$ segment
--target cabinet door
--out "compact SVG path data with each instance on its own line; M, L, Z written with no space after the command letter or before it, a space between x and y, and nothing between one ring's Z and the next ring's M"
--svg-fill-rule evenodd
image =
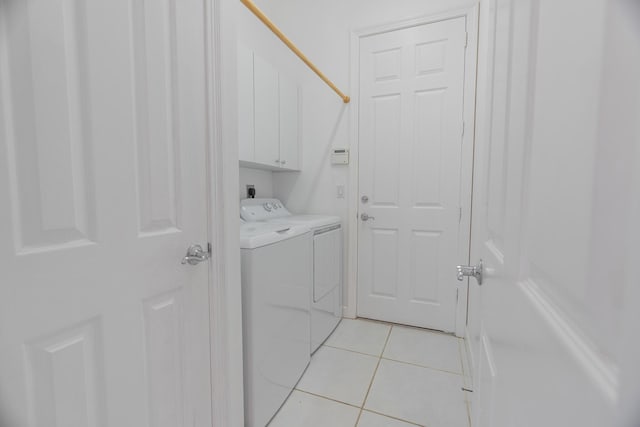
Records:
M254 53L242 44L238 44L237 54L238 98L238 129L239 159L242 161L254 161L255 157L254 126Z
M299 118L298 89L297 85L285 76L280 75L280 83L279 87L280 97L280 112L279 116L280 136L280 163L281 167L289 169L299 169Z
M254 112L255 156L254 161L260 163L273 166L280 166L279 147L279 104L278 73L276 69L257 55L254 54Z

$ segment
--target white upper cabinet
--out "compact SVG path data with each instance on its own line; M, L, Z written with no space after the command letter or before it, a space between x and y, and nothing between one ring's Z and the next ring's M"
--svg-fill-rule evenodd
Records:
M279 110L279 117L280 139L279 145L280 149L280 166L284 168L293 169L299 169L299 106L298 87L290 80L280 75L279 82L279 97L280 101Z
M237 72L238 78L238 123L239 159L253 159L255 151L254 134L254 79L253 81L254 67L253 52L239 43L237 55L238 68Z
M271 166L279 166L280 162L279 145L279 79L278 72L275 68L254 53L254 115L255 137L255 162Z
M274 170L299 170L299 87L262 58L239 43L238 48L238 121L239 159L244 166Z

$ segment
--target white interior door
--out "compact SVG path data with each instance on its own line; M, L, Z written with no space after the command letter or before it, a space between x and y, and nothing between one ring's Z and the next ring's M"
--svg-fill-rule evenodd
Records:
M638 166L638 127L632 120L640 111L640 54L637 48L640 35L630 32L629 3L614 1L577 2L487 0L481 6L478 99L471 261L483 260L485 273L482 287L471 278L468 338L473 368L473 425L484 427L536 426L613 426L619 402L619 379L638 371L637 365L626 373L621 371L619 357L630 344L622 338L624 311L637 310L637 300L625 305L625 270L636 263L625 265L626 251L632 246L627 232L638 219L627 216L638 192L632 178ZM580 9L580 19L566 19Z
M0 358L0 425L9 427L211 426L207 265L180 265L187 247L193 243L206 244L207 230L204 1L122 1L4 0L0 2Z
M358 263L358 291L357 312L359 316L448 331L455 331L457 284L450 266L465 261L464 253L468 250L468 230L461 228L461 210L464 184L461 180L462 149L472 150L463 146L463 93L465 74L466 23L464 17L460 17L360 38L359 199Z

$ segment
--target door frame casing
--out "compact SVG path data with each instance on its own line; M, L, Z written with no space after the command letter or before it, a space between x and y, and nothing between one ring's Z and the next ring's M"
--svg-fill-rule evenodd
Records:
M466 19L467 45L465 53L463 116L463 127L462 144L464 148L461 161L461 197L460 201L461 213L460 230L467 230L465 239L465 233L460 233L458 255L461 263L468 264L469 260L473 156L474 146L476 69L478 45L478 26L479 4L467 8L456 9L438 14L418 17L408 20L396 21L352 31L350 37L350 86L352 92L350 118L351 127L349 137L351 164L349 175L349 186L351 195L348 206L347 266L348 270L347 283L347 297L343 315L349 318L357 318L358 266L358 227L359 195L359 119L360 39L369 36L462 17ZM462 337L466 326L468 287L468 280L459 283L455 332L456 336ZM451 265L452 278L455 273L455 266Z
M208 239L211 245L213 255L209 264L209 316L212 416L213 426L244 426L242 334L242 312L240 284L240 252L237 234L239 227L239 210L236 191L239 173L237 143L237 108L222 108L222 105L237 105L235 75L236 71L235 32L234 28L236 5L234 0L205 0L205 28L207 103L207 137Z

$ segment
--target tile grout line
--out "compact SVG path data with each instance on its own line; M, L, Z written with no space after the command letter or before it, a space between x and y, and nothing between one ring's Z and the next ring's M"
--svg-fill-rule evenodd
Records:
M298 391L309 395L338 403L352 407L357 409L361 409L361 407L344 401L338 400L334 398L322 395L304 390L296 388L295 391Z
M463 374L456 372L451 371L432 367L404 361L396 359L392 359L387 357L382 357L382 359L399 363L426 369L438 372L454 375L458 376L463 377ZM464 382L463 380L463 384L464 386Z
M388 418L399 421L401 422L419 427L424 427L423 425L410 421L380 412L374 410L368 409L367 412L368 412Z
M383 355L389 340L391 333L393 329L393 325L390 325L389 331L385 340L385 342L383 347L378 358L378 363L377 361L376 367L371 378L371 380L361 406L360 411L356 420L355 427L357 427L361 417L364 410L364 407L368 398L372 385L378 370L380 364L382 360L382 355Z
M334 345L325 344L322 346L327 347L334 349L345 351L362 355L377 358L381 358L387 360L409 365L428 369L450 374L457 375L464 377L465 375L464 370L462 366L460 372L456 372L451 370L443 369L416 363L401 360L388 357L384 357L383 355L378 356L370 353L367 353L347 348ZM456 343L457 351L459 359L461 366L463 363L461 359L460 351L458 343ZM392 328L395 325L391 324L387 324ZM385 346L383 350L383 354L387 344L385 341Z
M353 408L362 410L359 412L364 412L364 402L362 407L350 403L326 396L322 395L296 388L293 390L326 400L352 407ZM424 427L423 426L414 422L403 419L396 416L391 415L380 412L372 409L368 409L367 412L368 412L388 418L403 422L408 424L413 425L420 427ZM359 417L357 421L359 421Z
M324 347L328 347L334 349L346 351L362 355L369 356L374 358L378 358L381 356L354 350L333 345L323 344Z
M466 343L463 337L458 347L463 379L463 391L465 406L467 414L467 421L469 426L471 426L471 413L470 404L468 399L469 393L464 389L469 387L469 384L467 380L467 374L465 368L465 364L469 365L468 364L466 349Z

